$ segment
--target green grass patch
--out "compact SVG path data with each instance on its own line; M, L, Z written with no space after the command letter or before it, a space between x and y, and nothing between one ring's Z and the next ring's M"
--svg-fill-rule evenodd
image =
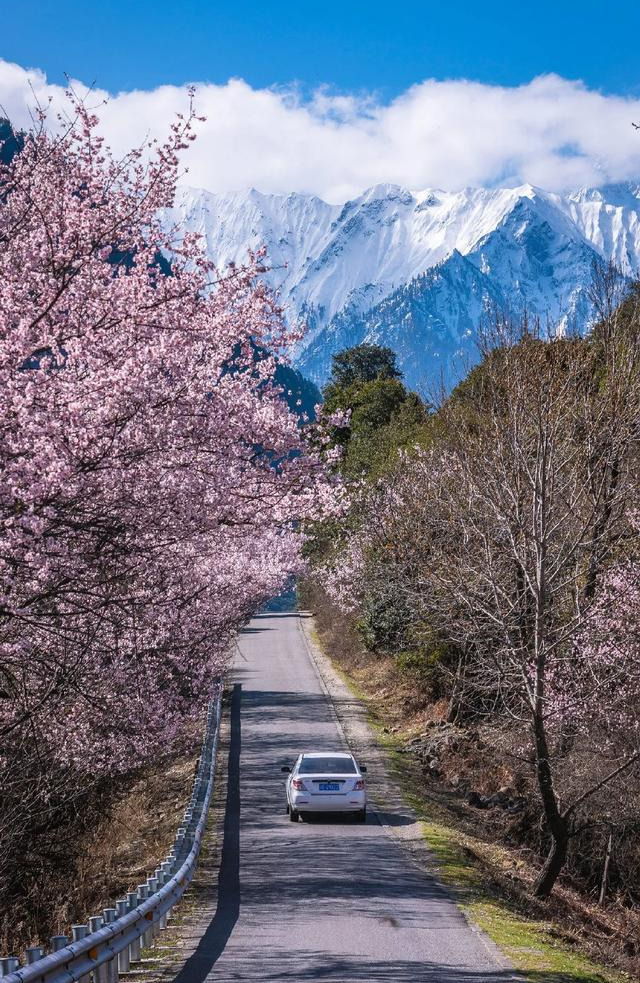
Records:
M552 983L617 983L628 978L599 966L568 945L566 941L555 937L553 926L549 922L539 921L518 912L508 901L496 896L484 882L481 871L469 856L457 832L441 823L423 819L421 825L424 837L433 856L439 877L447 885L452 888L463 911L498 947L514 966L532 981ZM424 811L419 804L417 810L420 817Z

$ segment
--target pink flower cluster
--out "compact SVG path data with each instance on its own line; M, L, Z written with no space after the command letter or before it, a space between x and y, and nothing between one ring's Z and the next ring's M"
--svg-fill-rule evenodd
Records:
M587 731L593 730L593 724L597 719L603 753L610 753L624 742L627 753L640 750L640 565L635 561L629 560L612 565L605 575L596 599L587 615L582 633L567 663L555 665L551 680L550 706L562 718Z

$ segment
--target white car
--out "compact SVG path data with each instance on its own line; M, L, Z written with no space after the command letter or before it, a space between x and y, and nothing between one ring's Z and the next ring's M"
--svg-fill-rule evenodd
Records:
M281 770L289 774L286 785L287 811L292 822L297 822L301 813L351 813L363 823L366 819L366 790L363 775L367 771L364 765L359 766L352 754L343 752L305 752L298 757L293 767L285 766Z

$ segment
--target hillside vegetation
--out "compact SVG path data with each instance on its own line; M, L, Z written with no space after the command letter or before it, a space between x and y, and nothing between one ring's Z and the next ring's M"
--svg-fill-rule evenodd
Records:
M391 351L367 344L338 354L324 396L336 424L332 437L343 452L338 466L350 489L350 507L342 519L319 524L307 548L312 570L306 589L316 608L340 608L363 647L357 661L360 684L369 676L377 701L393 703L399 729L413 736L407 749L421 760L426 780L447 784L483 817L490 813L495 837L525 850L536 868L528 890L544 903L560 878L597 903L633 912L640 896L640 569L638 562L638 452L640 396L640 321L637 291L621 299L612 269L593 283L601 320L590 338L564 337L546 341L532 324L498 323L485 333L481 363L435 408L404 388ZM628 955L633 956L638 941L629 940Z

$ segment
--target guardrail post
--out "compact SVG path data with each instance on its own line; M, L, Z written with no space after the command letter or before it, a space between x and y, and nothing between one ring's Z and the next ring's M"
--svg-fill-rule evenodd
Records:
M178 828L175 840L175 851L178 858L180 858L182 854L184 845L186 831L184 825Z
M153 875L157 883L157 890L160 890L164 886L167 881L167 878L163 869L159 866L155 871ZM154 924L156 928L156 935L165 927L163 923L163 915L160 915Z
M27 963L30 965L34 963L43 958L44 954L44 949L39 946L34 946L26 949L26 953Z
M119 977L117 956L115 956L106 964L107 968L107 983L118 983ZM107 925L111 924L115 921L117 913L116 908L107 908L103 910L104 924Z
M0 959L0 977L9 975L19 969L20 964L18 957L5 957Z
M88 933L88 926L85 924L76 924L71 926L72 936L72 941L75 942L82 940ZM90 974L83 975L78 983L90 983Z
M106 963L103 963L94 969L92 974L93 978L93 983L107 983L108 968ZM103 916L93 916L89 918L89 928L90 934L97 932L103 927L104 921Z
M163 861L160 866L162 873L163 884L165 884L172 878L172 863L169 861ZM169 911L162 914L159 921L159 925L162 930L166 929L170 911Z
M158 889L159 881L157 876L151 876L147 879L148 895L150 898L155 894ZM148 934L150 942L156 938L159 929L156 921L155 920L150 923L150 929Z
M130 963L139 962L141 957L141 941L139 937L132 941L129 947L129 955ZM134 911L138 904L138 896L136 892L129 892L127 895L127 900L129 908L129 911Z
M138 900L138 904L149 897L149 890L147 884L140 884L137 890ZM141 943L143 949L148 947L151 943L151 934L148 928L142 935Z
M68 936L64 935L58 935L50 938L51 947L53 952L59 951L68 945L70 940Z
M119 952L117 958L117 968L119 973L128 973L130 969L130 946L127 946ZM121 899L116 902L117 917L119 918L126 914L129 910L129 904L127 899Z

